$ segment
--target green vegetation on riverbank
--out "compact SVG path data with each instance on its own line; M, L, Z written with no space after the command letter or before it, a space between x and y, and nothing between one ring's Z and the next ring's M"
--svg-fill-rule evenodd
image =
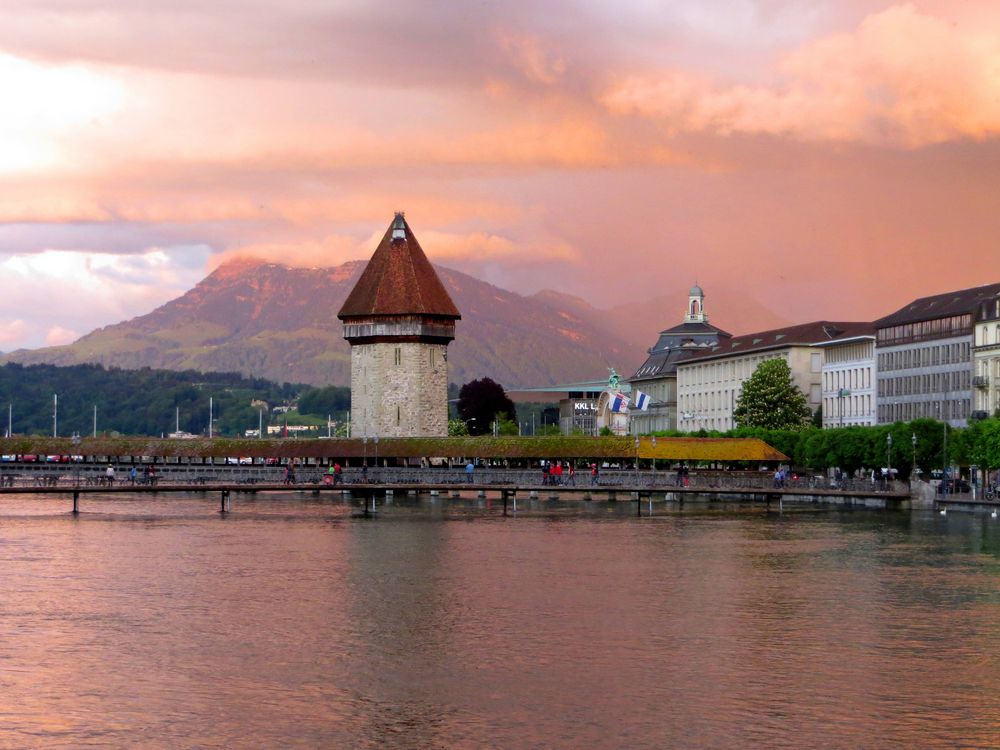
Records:
M915 465L926 474L945 465L945 449L949 464L974 465L984 468L1000 468L1000 418L973 422L968 428L951 428L933 419L919 419L911 422L869 427L846 427L833 429L773 430L758 428L743 428L725 432L710 432L682 433L671 431L655 432L655 436L756 437L791 457L794 465L815 469L838 468L850 472L863 467L884 467L888 461L904 479Z
M145 369L125 370L94 365L59 366L6 364L0 367L0 435L6 433L8 413L14 435L52 435L54 426L59 435L92 434L96 406L98 434L157 435L172 433L176 428L194 434L208 434L209 400L211 397L215 435L242 436L247 429L256 429L260 420L264 426L308 424L317 426L317 434L325 434L327 414L341 422L349 406L349 388L321 388L245 377L232 373L210 373Z

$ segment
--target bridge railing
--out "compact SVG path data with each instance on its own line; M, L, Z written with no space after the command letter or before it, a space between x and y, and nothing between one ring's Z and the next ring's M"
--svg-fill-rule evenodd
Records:
M775 488L774 475L769 472L736 472L693 470L685 476L675 471L623 468L601 468L596 479L584 468L571 475L565 470L560 478L536 468L528 469L479 466L472 471L471 482L477 485L516 485L521 487L566 486L581 488L596 486L607 488L621 487L667 491L677 487L711 490L737 490L764 491ZM114 485L185 484L280 484L286 481L285 467L279 466L203 466L167 465L158 468L152 476L139 469L134 481L127 470L116 470ZM0 471L0 486L102 486L108 484L105 465L41 465L28 467L3 467ZM471 483L465 468L371 467L366 471L358 467L343 468L342 483L357 484L460 485ZM830 480L822 476L802 476L785 481L785 488L852 491L865 492L907 489L904 482L885 483L881 480L857 479ZM294 485L319 485L327 472L323 467L306 466L294 469Z

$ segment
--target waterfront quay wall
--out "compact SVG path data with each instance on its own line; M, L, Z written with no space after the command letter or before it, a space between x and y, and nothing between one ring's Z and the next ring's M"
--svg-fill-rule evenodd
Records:
M251 492L279 489L326 492L339 489L354 497L389 497L397 493L443 495L459 498L475 492L480 498L490 495L559 501L636 501L653 504L761 503L780 508L782 504L834 505L856 508L884 508L903 509L910 506L910 494L901 486L866 486L833 488L804 484L775 488L758 476L687 475L678 484L676 474L668 472L603 471L596 478L588 474L564 476L559 484L533 470L503 469L477 469L471 475L464 470L383 468L345 470L336 486L326 471L315 468L299 469L290 478L282 467L225 466L165 466L151 476L139 471L134 479L128 471L115 470L113 479L107 478L105 465L45 466L6 467L0 477L2 491L54 492L106 488L152 491L198 487Z

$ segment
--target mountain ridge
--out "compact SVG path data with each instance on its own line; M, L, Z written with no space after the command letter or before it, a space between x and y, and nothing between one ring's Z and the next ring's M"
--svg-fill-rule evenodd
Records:
M349 385L351 356L336 314L368 261L352 261L333 267L297 268L251 258L236 258L223 263L187 292L145 314L94 330L69 345L8 352L0 361L27 364L95 364L126 369L153 368L233 372L284 382L299 382L314 385ZM434 266L461 313L456 338L449 348L449 380L460 384L486 375L509 387L528 387L603 378L609 366L629 375L643 360L658 331L681 321L685 300L674 306L672 294L652 303L632 303L607 310L597 309L584 299L549 289L525 297L446 267ZM665 305L678 308L676 314L665 314Z

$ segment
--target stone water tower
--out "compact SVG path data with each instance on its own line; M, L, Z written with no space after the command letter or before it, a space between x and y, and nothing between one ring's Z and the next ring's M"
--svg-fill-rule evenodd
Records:
M393 221L338 314L344 325L344 336L351 346L351 437L387 437L448 436L447 345L454 338L456 322L461 316L409 227L403 213L396 213Z

